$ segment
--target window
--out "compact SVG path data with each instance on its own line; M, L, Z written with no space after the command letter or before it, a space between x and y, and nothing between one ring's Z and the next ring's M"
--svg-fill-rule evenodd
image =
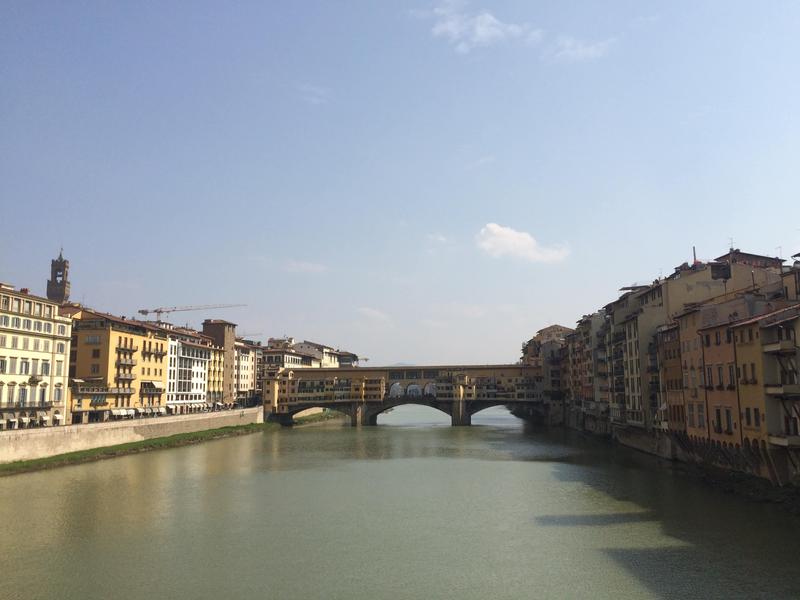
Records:
M50 365L49 361L43 361L41 365L41 374L44 376L49 376L50 374Z
M688 406L688 420L690 428L695 426L695 404L693 403L689 403Z
M11 326L15 328L20 328L21 324L21 319L18 317L12 317L11 322Z
M26 359L22 359L19 364L20 368L20 373L21 375L25 375L30 374L30 362Z
M727 331L726 329L726 343L728 343L728 344L732 342L732 332L729 328Z
M34 324L34 331L41 332L42 332L43 328L43 323L40 321L35 321Z
M52 333L52 324L50 323L45 323L44 326L44 331L49 334Z
M100 367L99 364L95 363L93 365L92 363L90 369L92 374L99 374L100 369L98 368Z
M751 426L752 422L751 413L751 409L750 407L746 407L745 412L745 421L747 426Z
M27 387L21 385L18 389L18 400L19 404L24 405L27 400L28 393Z
M735 386L735 371L733 363L728 365L729 377L729 382L730 386Z
M750 328L748 330L748 341L753 341L753 330L754 329Z
M713 371L711 367L707 367L706 372L706 387L712 387L713 385Z
M62 399L62 389L57 387L55 387L53 393L53 402L56 403L60 403Z
M23 329L30 330L32 329L32 321L29 319L24 319L22 325Z
M699 404L698 405L698 427L705 427L705 406L701 403Z
M60 342L56 344L56 352L60 354L64 354L65 352L65 344L62 342Z
M755 409L754 407L754 423L755 427L760 427L761 423L760 410L757 406Z
M0 317L0 326L7 327L9 326L9 317L4 315Z
M2 374L6 373L7 363L5 358L0 358L0 374Z
M732 413L730 408L725 408L725 429L726 433L732 433L733 431Z
M721 339L720 332L718 331L716 332L715 333L715 345L720 345L721 343Z
M58 326L58 335L62 336L66 335L66 326L62 324L61 324L59 325Z
M56 371L55 375L58 377L62 376L63 368L63 361L56 361Z
M39 351L40 349L40 341L37 337L33 342L33 350L35 351Z
M92 349L92 358L96 359L99 358L100 358L100 350L99 348L97 349Z
M717 370L718 381L717 385L719 386L723 386L724 382L723 377L723 367L718 365Z
M98 335L87 335L85 338L85 343L89 345L99 344L100 342L100 336Z

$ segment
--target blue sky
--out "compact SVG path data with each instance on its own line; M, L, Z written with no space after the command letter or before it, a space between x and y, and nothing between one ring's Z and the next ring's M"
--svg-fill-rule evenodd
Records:
M62 244L72 264L73 299L122 315L145 307L214 303L245 303L246 307L203 313L184 312L176 321L196 325L207 315L234 320L243 332L314 339L354 350L379 365L397 362L501 362L517 360L521 342L552 321L568 324L614 298L619 286L653 279L690 258L693 244L703 259L724 253L731 237L741 249L786 257L800 250L800 112L800 5L794 2L607 2L218 2L7 2L0 4L0 279L43 294L51 258Z

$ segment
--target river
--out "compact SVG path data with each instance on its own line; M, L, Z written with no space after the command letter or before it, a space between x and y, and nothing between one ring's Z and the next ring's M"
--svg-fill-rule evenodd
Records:
M659 466L648 458L561 431L530 431L501 408L477 414L471 428L449 428L449 419L423 407L404 407L381 417L377 428L352 428L336 423L274 431L0 479L0 598L103 600L179 598L219 600L246 598L311 599L453 598L458 599L607 598L800 598L800 520L768 506L725 494Z

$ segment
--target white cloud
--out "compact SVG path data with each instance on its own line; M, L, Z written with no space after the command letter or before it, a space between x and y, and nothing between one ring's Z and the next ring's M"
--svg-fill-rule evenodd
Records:
M290 260L283 266L283 270L290 273L318 273L326 271L327 267L322 264L311 262Z
M299 92L302 99L309 104L318 105L326 104L332 99L332 90L328 88L320 86L308 84L301 84L297 86L297 91Z
M608 52L615 39L611 38L602 41L594 42L589 42L581 40L568 36L559 36L550 52L550 54L553 60L563 62L574 62L591 61L604 57Z
M431 18L435 20L431 30L433 36L445 38L459 53L466 53L477 47L486 47L509 40L515 40L533 44L539 43L543 36L543 32L523 23L507 23L500 20L489 11L467 12L466 3L456 0L447 0L431 11L413 11L412 15L424 18Z
M387 314L380 310L375 308L369 307L357 307L357 312L364 317L374 322L379 322L386 323L390 322L390 318Z
M436 233L431 233L427 235L427 239L432 242L439 244L445 244L449 241L447 237L441 233L435 232Z
M533 236L526 232L519 231L494 223L487 223L476 236L477 246L491 257L498 258L507 256L526 260L530 262L543 263L557 262L565 259L570 254L567 246L557 246L547 247L539 244Z

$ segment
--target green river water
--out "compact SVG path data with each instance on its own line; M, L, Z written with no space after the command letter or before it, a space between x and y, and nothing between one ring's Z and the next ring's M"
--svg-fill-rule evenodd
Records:
M0 479L0 597L83 600L180 598L216 600L246 598L311 599L453 598L458 600L549 598L800 598L800 520L769 506L726 494L663 468L650 458L560 431L531 431L501 408L483 411L469 428L450 428L449 418L422 407L404 407L381 417L377 428L352 428L335 423L274 431Z

